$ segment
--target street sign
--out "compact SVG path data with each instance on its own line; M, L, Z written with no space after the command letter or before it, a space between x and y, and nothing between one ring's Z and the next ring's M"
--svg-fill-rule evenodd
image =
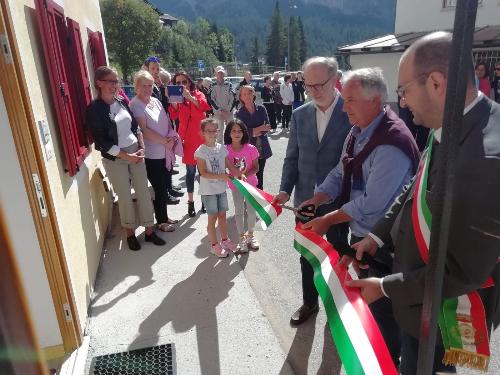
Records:
M200 72L202 72L206 69L205 68L204 60L200 59L196 62L198 62L198 68Z

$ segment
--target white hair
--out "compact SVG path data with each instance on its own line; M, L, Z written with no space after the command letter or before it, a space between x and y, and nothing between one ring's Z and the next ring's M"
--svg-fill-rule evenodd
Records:
M313 64L324 65L328 70L328 75L331 77L336 76L338 69L338 63L335 57L326 57L317 56L309 58L305 61L303 65L302 70L305 71L308 66Z
M343 74L342 83L343 87L353 80L359 82L367 99L371 99L376 95L380 96L381 104L386 103L388 96L387 86L385 82L382 69L379 67L372 67L368 68L363 68L346 72Z

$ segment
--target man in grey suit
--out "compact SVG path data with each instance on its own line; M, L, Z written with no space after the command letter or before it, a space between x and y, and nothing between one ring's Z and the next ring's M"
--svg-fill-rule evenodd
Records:
M419 207L432 198L433 185L439 172L436 159L447 156L440 154L439 148L446 93L451 34L446 32L436 32L419 39L403 55L400 62L398 92L402 107L408 107L413 114L415 122L431 129L432 153L428 148L424 155L431 155L427 182L417 184L415 180L396 200L391 208L364 239L353 246L357 249L356 259L360 259L364 253L374 254L379 246L393 241L395 248L393 274L380 278L371 278L349 282L349 286L361 288L362 295L369 304L385 295L390 298L396 319L403 332L402 355L400 373L415 374L417 364L418 342L425 278L426 264L421 255L423 242L417 228L423 228L424 222L416 215L412 216L412 209L419 213ZM473 71L471 66L466 94L465 107L458 154L456 184L453 200L453 215L451 219L449 244L447 252L443 288L443 298L454 298L478 290L485 308L487 328L498 323L498 286L480 289L487 278L491 276L498 281L499 270L497 260L500 255L500 106L481 94L474 85ZM453 372L455 367L442 365L444 349L439 339L435 350L434 371Z
M334 58L320 57L314 57L307 60L303 65L305 87L308 95L312 101L300 107L293 112L290 124L290 133L283 168L279 195L275 196L274 201L282 204L288 201L295 187L294 200L294 207L313 196L315 187L321 184L330 171L339 161L344 141L351 127L347 116L342 110L343 102L339 92L335 88L338 65ZM318 311L318 295L313 280L313 269L304 257L300 257L302 275L303 305L291 316L290 325L295 326L301 324Z

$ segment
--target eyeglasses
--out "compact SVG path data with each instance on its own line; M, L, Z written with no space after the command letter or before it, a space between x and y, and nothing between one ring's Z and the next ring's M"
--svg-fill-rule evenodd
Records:
M186 85L190 82L187 80L184 80L180 81L176 81L176 85Z
M105 82L116 85L119 83L119 80L115 80L103 79L104 80L100 80L98 81Z
M321 89L331 80L332 76L329 76L327 80L326 81L322 83L309 85L310 84L304 84L306 90L309 91L313 90L318 91Z
M495 70L496 71L500 71L500 67L496 67Z
M405 92L410 85L416 82L422 78L422 77L426 77L429 76L430 72L426 72L419 75L415 78L406 83L406 84L398 86L398 87L395 91L399 98L404 99L405 99Z

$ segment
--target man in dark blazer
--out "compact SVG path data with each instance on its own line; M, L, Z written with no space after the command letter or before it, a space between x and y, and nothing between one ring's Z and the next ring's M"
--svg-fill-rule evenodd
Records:
M458 164L448 247L443 287L443 298L457 297L479 289L486 312L487 328L498 323L499 313L498 306L499 286L480 290L489 275L498 280L498 258L500 254L500 106L484 96L475 88L472 67L466 93L464 116L459 142ZM386 214L363 240L354 246L357 250L357 260L365 253L374 254L377 248L392 241L395 249L393 268L393 274L384 277L353 281L350 286L359 287L365 300L370 303L385 295L390 298L396 319L403 331L402 360L400 371L405 374L413 374L416 370L418 350L418 341L424 290L426 264L421 258L415 235L412 211L416 185L415 180L398 198ZM430 162L428 180L425 196L428 203L432 198L433 186L439 173L437 159L441 157L439 148L446 93L451 34L444 32L436 32L419 39L403 55L400 62L398 92L402 106L408 107L413 114L415 123L434 130L435 137ZM439 339L435 352L434 371L451 372L454 368L442 364L443 348Z
M320 57L313 57L306 61L303 66L304 76L304 85L312 101L300 107L293 112L290 124L290 133L283 168L279 195L275 195L275 202L282 204L288 201L294 189L294 207L313 196L315 187L321 184L330 171L339 161L344 141L351 127L347 116L342 110L343 102L339 92L335 88L338 65L334 58ZM313 269L304 257L300 257L302 276L303 304L293 315L290 321L292 327L301 324L318 311L318 295L313 280Z

